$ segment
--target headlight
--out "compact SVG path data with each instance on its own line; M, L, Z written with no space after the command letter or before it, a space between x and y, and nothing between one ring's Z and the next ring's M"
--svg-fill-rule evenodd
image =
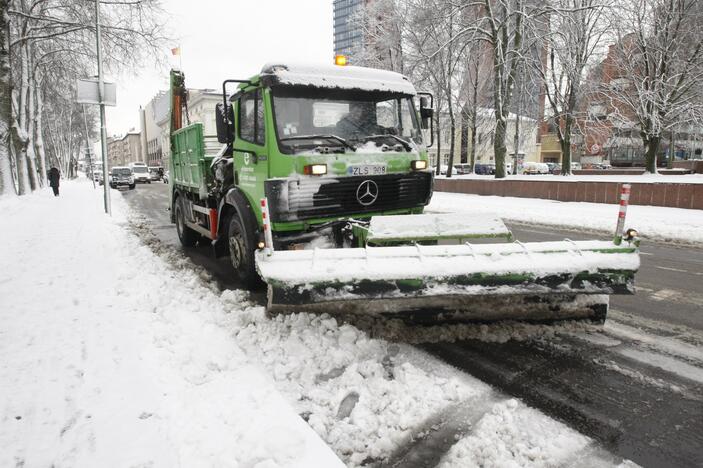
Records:
M310 165L306 165L304 168L304 173L307 175L323 175L327 173L327 165L325 164L312 164Z
M411 163L411 168L414 170L423 170L427 168L427 161L425 160L413 160Z

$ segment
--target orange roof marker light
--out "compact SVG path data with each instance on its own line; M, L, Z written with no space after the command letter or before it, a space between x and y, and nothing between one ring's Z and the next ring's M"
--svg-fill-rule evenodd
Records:
M342 66L346 66L348 62L347 56L343 55L336 55L335 58L335 65Z

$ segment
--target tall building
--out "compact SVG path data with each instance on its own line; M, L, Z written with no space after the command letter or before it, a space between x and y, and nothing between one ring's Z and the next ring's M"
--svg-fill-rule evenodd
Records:
M362 32L360 28L353 24L352 18L362 5L368 4L371 0L334 0L333 5L333 24L334 46L335 55L341 55L352 56L354 50L360 48L362 44Z

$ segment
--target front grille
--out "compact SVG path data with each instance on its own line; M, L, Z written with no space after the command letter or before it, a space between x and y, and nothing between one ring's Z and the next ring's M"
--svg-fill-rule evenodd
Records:
M413 208L426 205L431 195L432 174L428 172L421 173L391 174L381 176L326 178L308 178L297 180L268 181L267 186L267 195L271 203L271 216L273 221L290 221L324 217L345 216L355 214ZM378 195L375 201L367 205L361 204L357 198L357 190L362 183L368 180L374 181L378 188Z

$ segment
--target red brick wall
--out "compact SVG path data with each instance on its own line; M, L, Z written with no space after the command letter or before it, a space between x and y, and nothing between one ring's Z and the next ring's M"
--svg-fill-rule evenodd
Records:
M613 182L569 182L547 181L503 180L482 180L460 179L449 180L440 178L435 180L435 191L528 198L537 198L564 201L570 201L617 204L621 184ZM632 183L630 204L660 206L693 209L703 209L703 184L665 183Z

